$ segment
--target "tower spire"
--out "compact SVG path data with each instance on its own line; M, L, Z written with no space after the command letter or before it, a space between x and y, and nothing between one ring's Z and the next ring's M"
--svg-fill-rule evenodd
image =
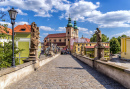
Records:
M76 20L75 18L74 25L74 29L78 29L76 21Z
M69 15L67 27L72 27L73 26L71 22L70 13Z

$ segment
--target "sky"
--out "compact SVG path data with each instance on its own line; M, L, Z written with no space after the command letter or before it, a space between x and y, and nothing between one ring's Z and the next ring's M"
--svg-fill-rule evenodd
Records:
M6 13L6 16L3 18L7 20L5 22L1 21L0 20L0 24L8 24L8 27L11 28L10 20L8 12L8 10L12 8L13 6L18 12L18 14L16 20L15 26L20 25L26 24L30 24L33 22L35 22L39 28L40 30L40 39L42 43L44 38L45 37L49 34L58 33L65 33L66 29L64 28L67 26L69 14L72 20L72 24L74 25L74 20L76 20L79 31L79 37L82 37L82 35L87 38L91 38L93 34L94 34L97 27L101 30L102 34L108 35L106 36L109 37L109 38L121 36L121 35L125 34L130 37L130 0L0 0L0 11L2 11Z

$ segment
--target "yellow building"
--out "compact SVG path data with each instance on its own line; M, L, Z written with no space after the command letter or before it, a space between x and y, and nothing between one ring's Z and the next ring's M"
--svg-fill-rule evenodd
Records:
M44 49L46 49L49 45L50 47L50 43L57 44L57 46L61 48L62 49L68 49L66 48L70 49L70 39L74 38L78 38L78 28L76 24L76 21L74 21L74 27L71 22L71 18L69 16L68 23L66 29L66 33L62 33L52 34L47 35L44 39Z
M121 58L124 59L130 59L130 37L124 37L126 38L121 38Z
M97 45L96 46L97 42L92 42L84 43L74 42L72 53L73 51L73 53L85 55L92 58L97 57L97 49L96 47ZM102 42L102 45L105 46L104 53L104 57L109 57L110 51L110 47L108 46L110 46L109 42Z

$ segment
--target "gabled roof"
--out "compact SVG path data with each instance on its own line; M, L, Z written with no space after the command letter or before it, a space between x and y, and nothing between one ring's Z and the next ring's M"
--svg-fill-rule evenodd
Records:
M7 35L12 35L12 29L5 27L0 25L0 33L9 34ZM7 32L4 30L2 29L6 29L7 31Z
M19 25L14 28L14 32L31 32L31 25L27 25L25 24L23 25ZM22 29L25 29L25 31L22 31Z
M83 38L88 42L90 42L90 39L86 38Z
M49 34L44 38L57 38L62 37L66 37L66 33L57 33L55 34Z
M88 38L84 38L82 34L82 37L79 39L84 39L88 42L90 42L90 39Z

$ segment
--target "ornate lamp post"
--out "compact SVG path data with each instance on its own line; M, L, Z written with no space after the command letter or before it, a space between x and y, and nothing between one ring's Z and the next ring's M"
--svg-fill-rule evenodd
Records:
M12 27L12 57L13 55L12 60L12 67L15 67L15 63L14 54L14 26L16 17L18 12L16 10L15 11L13 7L12 9L11 9L8 11L10 16Z

